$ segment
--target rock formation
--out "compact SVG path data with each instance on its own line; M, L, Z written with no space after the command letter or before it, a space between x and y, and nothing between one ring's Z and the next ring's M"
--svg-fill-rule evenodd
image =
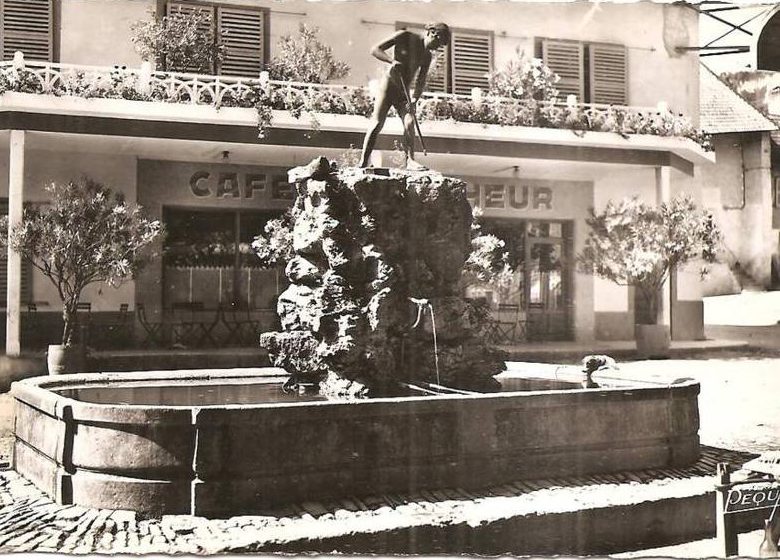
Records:
M399 394L399 382L424 381L466 389L493 390L497 385L492 376L505 369L501 357L477 337L470 303L460 293L459 282L464 263L471 250L470 229L472 217L464 182L430 171L384 170L385 176L372 169L350 168L334 171L324 157L288 172L297 196L292 210L294 255L285 269L291 284L280 296L277 305L282 331L262 334L261 340L274 364L287 370L295 381L318 383L322 394L352 397Z

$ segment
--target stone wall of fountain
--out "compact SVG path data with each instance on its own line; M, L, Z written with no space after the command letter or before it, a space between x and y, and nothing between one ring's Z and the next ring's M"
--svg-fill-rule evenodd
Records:
M269 351L273 364L287 370L296 381L318 383L322 393L344 396L378 396L397 393L398 382L425 381L468 389L488 390L497 386L492 376L505 369L501 356L477 336L476 314L459 289L462 270L471 249L472 214L463 181L431 171L380 170L386 173L356 168L334 169L324 157L290 171L290 183L294 183L297 197L292 210L294 256L285 270L291 284L277 301L282 331L262 334L261 342Z

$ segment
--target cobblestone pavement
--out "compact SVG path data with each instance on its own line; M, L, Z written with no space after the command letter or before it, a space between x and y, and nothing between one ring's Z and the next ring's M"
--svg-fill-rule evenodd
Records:
M381 537L382 532L412 527L466 524L476 527L520 515L540 515L634 504L671 497L695 496L713 491L715 463L726 460L736 464L748 459L745 454L704 447L701 460L686 469L658 469L566 479L520 481L476 493L455 489L423 491L413 495L340 500L332 503L306 503L290 506L271 515L238 516L227 519L213 519L184 515L171 515L156 519L142 519L133 511L105 510L55 504L32 484L12 470L0 470L0 552L52 552L78 554L99 553L120 553L205 554L247 552L305 551L310 538L325 543L344 538L345 548L339 552L348 552L350 534L375 535Z

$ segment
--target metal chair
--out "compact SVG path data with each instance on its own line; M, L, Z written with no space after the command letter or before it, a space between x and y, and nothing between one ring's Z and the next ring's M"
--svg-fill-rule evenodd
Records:
M220 306L220 319L225 327L226 331L221 341L223 345L230 346L243 346L253 344L257 342L257 334L261 325L261 321L257 319L253 319L251 315L251 310L247 308L237 308L233 306Z
M499 304L493 332L493 341L499 343L514 343L525 339L525 324L520 315L520 306L517 304Z
M172 314L171 333L171 343L175 346L187 347L198 343L197 336L200 327L200 323L195 316L196 312L203 311L203 302L174 302L171 307Z
M123 303L120 305L118 318L107 325L108 342L114 347L123 347L129 345L134 338L134 322L129 312L129 304Z
M154 322L149 321L146 315L144 303L136 303L136 309L138 320L145 332L144 345L163 346L165 335L163 328L164 324L162 321Z

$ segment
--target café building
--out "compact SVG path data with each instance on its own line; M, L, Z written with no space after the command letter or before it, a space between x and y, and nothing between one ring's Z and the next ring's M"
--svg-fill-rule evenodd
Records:
M358 12L351 3L204 2L199 5L254 14L261 62L273 57L276 41L302 22L318 24L322 40L353 67L349 78L337 86L271 83L239 64L199 75L152 71L133 51L127 22L148 17L144 7L162 14L174 3L83 1L57 3L54 50L13 59L18 46L4 49L4 71L21 64L45 84L37 88L10 88L0 95L0 191L13 217L26 204L46 204L45 184L86 175L117 190L164 222L167 232L164 255L119 288L91 285L83 295L93 326L131 320L134 334L120 345L157 343L160 331L177 324L180 336L167 345L256 345L255 339L228 327L246 321L260 329L273 327L275 298L285 287L284 271L260 269L250 245L269 220L281 215L293 199L286 171L321 155L341 163L353 158L369 122L363 115L321 108L312 113L273 108L271 126L258 138L258 110L213 101L229 89L257 83L301 96L323 93L355 100L359 89L381 75L382 65L369 57L370 46L401 26L416 27L439 17L436 5L423 3L393 4L366 2ZM482 228L502 238L516 274L506 285L473 287L474 294L489 300L494 306L511 305L524 329L515 341L630 340L640 308L632 291L577 271L575 257L585 244L588 210L631 195L655 204L684 192L701 199L696 169L715 158L690 138L673 134L641 134L463 122L442 118L421 121L428 154L419 160L432 169L466 180L472 205L480 208ZM478 101L487 86L486 71L504 66L520 49L539 57L565 78L557 85L567 102L600 118L611 118L615 105L632 114L681 113L697 124L699 64L696 55L674 47L694 42L697 26L696 12L679 5L604 5L594 13L583 3L511 6L464 4L447 15L454 32L443 75L431 83L420 105L443 99ZM60 304L52 285L11 256L2 281L7 296L6 350L11 356L33 342L56 342ZM695 339L703 337L701 288L696 271L679 270L666 287L663 321L671 326L673 339ZM79 74L110 80L118 72L141 89L153 87L176 92L178 102L50 93L58 82ZM378 141L375 164L394 166L394 146L403 136L398 119L390 117ZM101 20L91 41L68 42ZM561 37L560 20L581 21ZM510 32L516 22L528 31L522 37ZM42 327L25 330L33 315ZM189 330L184 313L198 316Z

